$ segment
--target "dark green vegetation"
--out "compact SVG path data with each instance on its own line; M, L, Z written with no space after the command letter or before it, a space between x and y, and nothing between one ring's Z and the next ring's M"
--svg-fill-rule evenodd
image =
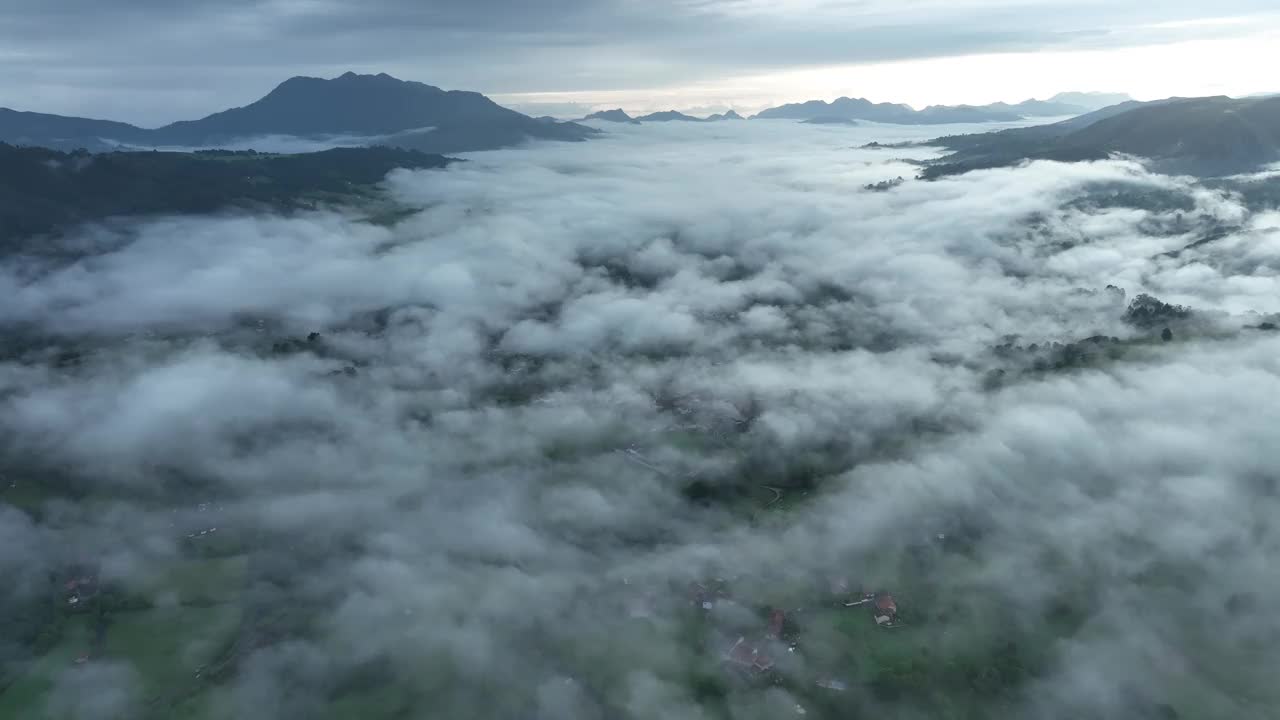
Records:
M906 182L906 178L900 177L865 185L863 189L872 192L885 192L900 186Z
M6 244L81 224L119 216L208 213L234 206L279 209L310 207L319 201L343 199L368 190L395 168L441 168L451 161L443 156L392 148L346 148L296 155L271 155L252 152L208 151L193 153L150 152L66 153L42 148L18 147L0 144L0 243Z
M980 169L1006 166L1030 160L1048 160L1071 162L1103 159L1118 153L1148 158L1157 171L1205 176L1218 176L1250 172L1280 160L1280 98L1237 99L1216 97L1123 104L1056 124L984 134L939 138L929 144L944 146L953 153L924 171L923 177L930 179Z
M21 112L0 108L0 142L51 147L59 149L109 150L118 145L212 147L238 139L269 135L308 137L350 136L374 139L375 143L439 153L484 150L516 144L529 139L584 140L594 131L571 123L546 123L500 106L480 93L445 90L418 82L401 81L385 74L363 75L348 73L333 79L294 77L284 82L266 96L246 106L223 111L198 120L177 122L157 129L144 129L122 123Z

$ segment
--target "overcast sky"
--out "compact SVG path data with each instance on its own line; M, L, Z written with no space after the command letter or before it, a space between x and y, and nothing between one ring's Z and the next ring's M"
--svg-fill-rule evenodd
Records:
M330 76L349 70L388 73L449 88L475 89L527 110L568 111L609 105L637 109L735 106L746 111L785 101L848 95L915 104L1012 101L1068 90L1125 91L1142 98L1182 94L1241 94L1280 90L1268 74L1280 36L1280 12L1270 0L774 0L304 0L1 0L0 11L0 106L119 119L151 126L252 102L291 74Z

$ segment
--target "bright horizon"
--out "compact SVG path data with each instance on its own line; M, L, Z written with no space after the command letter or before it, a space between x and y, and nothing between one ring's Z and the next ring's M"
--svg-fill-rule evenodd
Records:
M1138 100L1223 95L1236 97L1280 91L1280 84L1268 70L1267 58L1280 44L1280 31L1268 29L1246 37L1199 40L1121 49L971 55L923 60L805 69L735 78L718 83L637 90L499 94L491 97L500 103L535 113L540 106L564 105L584 112L621 108L633 114L672 109L708 113L732 109L745 114L787 103L857 97L879 102L903 103L918 109L931 105L983 105L998 102L1016 103L1031 99L1044 100L1063 92L1126 93ZM1252 72L1226 72L1225 67L1250 68ZM1216 58L1211 66L1199 61L1206 57Z

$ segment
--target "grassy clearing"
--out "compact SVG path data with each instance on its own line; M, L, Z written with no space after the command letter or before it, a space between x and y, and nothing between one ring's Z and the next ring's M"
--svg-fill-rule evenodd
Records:
M0 503L11 505L30 514L36 514L46 502L59 497L59 494L43 484L37 482L24 480L12 481L0 482Z
M166 712L159 713L164 716L186 720L236 720L240 717L231 690L224 688L206 686L199 691L185 697L171 705Z
M329 703L325 709L324 717L330 720L346 720L350 718L386 718L411 717L416 700L414 692L407 687L392 685L372 691L346 694Z
M151 597L172 596L175 601L184 605L206 605L232 603L237 602L243 589L248 566L248 555L236 555L230 557L176 561L146 580L136 591Z
M48 693L52 688L59 673L75 667L74 660L89 651L91 636L90 617L79 615L68 619L64 627L60 641L50 652L31 663L26 672L0 694L0 720L31 720L40 717Z
M107 633L104 652L107 656L129 662L140 675L144 702L162 701L166 698L178 698L197 691L204 681L196 676L197 670L213 661L239 627L241 612L237 603L210 607L169 607L116 615Z

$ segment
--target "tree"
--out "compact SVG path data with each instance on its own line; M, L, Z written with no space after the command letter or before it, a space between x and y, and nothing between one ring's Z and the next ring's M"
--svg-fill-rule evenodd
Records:
M1189 308L1165 303L1148 294L1139 294L1130 304L1125 314L1125 320L1136 326L1146 328L1152 328L1169 321L1184 319L1190 316L1191 312Z

